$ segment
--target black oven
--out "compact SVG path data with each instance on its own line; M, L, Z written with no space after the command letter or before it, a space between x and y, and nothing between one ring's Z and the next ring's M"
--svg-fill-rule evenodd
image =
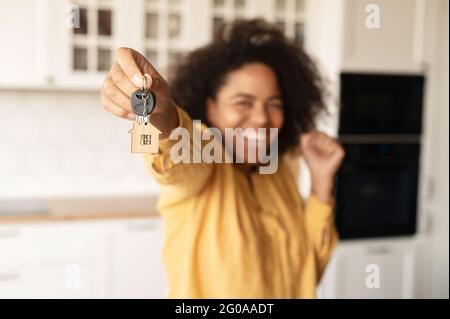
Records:
M405 235L413 235L416 230L416 222L418 179L420 144L374 143L366 144L348 143L343 145L346 151L346 158L338 174L336 194L336 206L337 212L336 221L341 239Z
M341 104L339 134L345 135L354 134L403 134L416 135L421 133L422 129L422 105L424 80L423 76L391 75L369 74L341 74Z
M336 192L336 222L340 237L344 239L409 235L413 235L416 231L420 145L424 80L423 76L366 74L347 74L341 74L341 103L339 133L339 138L346 151L346 157L337 175Z

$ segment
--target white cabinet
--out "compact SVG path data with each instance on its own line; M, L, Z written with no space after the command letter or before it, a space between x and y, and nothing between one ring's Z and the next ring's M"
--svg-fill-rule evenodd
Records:
M0 298L88 298L106 296L104 288L106 269L106 260L105 256L106 238L101 232L102 228L93 227L89 225L66 223L54 223L50 224L37 224L1 226L0 231Z
M213 30L219 23L237 18L263 17L279 26L290 37L312 49L312 53L322 50L324 54L316 54L327 64L336 59L342 60L343 69L347 71L376 72L422 72L425 66L424 59L426 12L429 5L426 0L341 0L332 2L321 0L176 0L142 0L130 2L125 0L95 0L59 1L55 4L54 0L17 0L13 6L7 6L0 13L0 35L6 44L0 54L1 67L0 86L78 89L98 90L106 72L113 59L115 47L130 46L144 53L166 77L169 65L178 60L183 53L207 42L212 38ZM73 16L79 17L79 28L70 27Z
M131 218L92 222L82 221L0 225L0 298L162 298L166 297L165 275L161 260L161 253L163 234L161 220L154 218Z
M41 24L37 14L36 4L30 0L20 0L11 5L6 5L6 3L2 3L2 8L0 11L0 38L2 42L2 50L0 50L0 67L2 71L0 73L0 86L9 85L12 83L25 83L29 86L42 85L44 80L39 63L41 62L43 45L39 41L36 36L41 31L37 26Z
M163 241L161 220L156 219L140 220L130 221L120 224L114 235L113 240L112 272L113 284L111 294L111 298L161 298L167 295L167 290L164 270L161 257Z
M344 4L344 21L343 39L344 43L343 60L343 68L347 71L376 72L420 72L424 70L424 59L423 55L424 47L424 37L426 0L346 0Z
M415 269L415 258L416 244L408 239L395 241L379 240L340 243L328 267L321 283L318 295L322 298L357 299L415 298L416 294Z
M19 0L5 7L0 13L0 35L5 44L0 53L0 88L29 89L99 90L106 74L114 58L115 49L121 46L132 47L146 56L164 76L169 77L169 66L177 62L184 53L206 43L212 38L214 28L223 21L228 21L238 18L265 17L276 24L285 31L288 36L303 44L304 38L306 0L139 0L130 2L126 0L65 0L56 2L52 0Z
M96 276L101 275L92 265L78 261L67 260L66 262L56 263L49 265L17 265L11 268L5 267L0 273L0 299L11 298L95 298L103 295L99 286L95 285Z

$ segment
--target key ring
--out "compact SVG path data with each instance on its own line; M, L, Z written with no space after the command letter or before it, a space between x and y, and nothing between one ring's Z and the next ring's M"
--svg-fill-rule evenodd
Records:
M147 78L146 77L144 73L142 81L143 85L141 89L142 91L142 98L144 101L144 117L147 116L147 101L149 97L147 90L147 86L148 86L147 82Z
M140 87L132 94L130 103L133 111L138 117L136 119L138 123L149 122L149 117L155 108L156 98L155 94L149 90L148 85L148 78L144 75L142 78L142 82Z
M144 111L144 116L145 116L149 115L147 113L148 109L147 102L148 104L149 95L147 93L143 93L142 96L143 101L144 99L144 108L143 113Z
M142 80L143 85L141 89L146 95L147 91L147 79L145 75L143 75L143 82Z

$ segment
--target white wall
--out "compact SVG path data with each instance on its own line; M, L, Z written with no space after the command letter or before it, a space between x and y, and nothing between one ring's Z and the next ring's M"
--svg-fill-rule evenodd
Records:
M0 197L32 197L77 196L146 194L155 193L158 189L157 184L148 176L140 156L130 153L130 136L128 132L132 125L131 121L116 118L101 107L98 92L28 91L0 91Z

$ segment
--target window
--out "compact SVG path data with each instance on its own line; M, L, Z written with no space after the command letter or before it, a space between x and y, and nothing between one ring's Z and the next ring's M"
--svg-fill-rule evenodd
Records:
M212 2L213 15L212 19L213 23L213 33L225 22L232 21L238 19L242 19L250 17L247 8L249 0L211 0Z
M141 51L162 75L169 77L173 66L189 51L207 43L211 40L215 30L224 23L239 19L246 19L261 17L278 26L290 38L300 44L304 44L305 22L305 6L308 0L143 0L132 3L126 0L75 0L74 4L79 7L79 28L70 29L70 55L68 63L70 70L77 74L101 75L110 68L116 46L129 46ZM130 9L117 11L119 7Z
M270 0L269 4L271 9L270 12L264 12L264 9L260 9L261 1L257 0L210 0L213 14L212 19L212 35L216 31L218 27L225 22L229 22L237 19L246 18L262 17L274 23L290 38L300 45L304 45L305 5L305 0Z
M304 44L304 36L305 14L305 0L273 0L273 6L276 17L276 23L285 33L288 37L294 40L297 44L302 45Z
M114 18L113 13L113 1L109 0L85 1L79 1L75 2L79 7L79 28L74 28L72 34L72 43L73 47L72 54L72 70L76 71L91 72L107 71L111 67L112 57L113 29Z
M166 74L169 68L186 50L186 38L185 17L188 12L193 12L187 5L185 0L145 0L145 13L144 18L145 30L145 53L146 57L162 74Z

